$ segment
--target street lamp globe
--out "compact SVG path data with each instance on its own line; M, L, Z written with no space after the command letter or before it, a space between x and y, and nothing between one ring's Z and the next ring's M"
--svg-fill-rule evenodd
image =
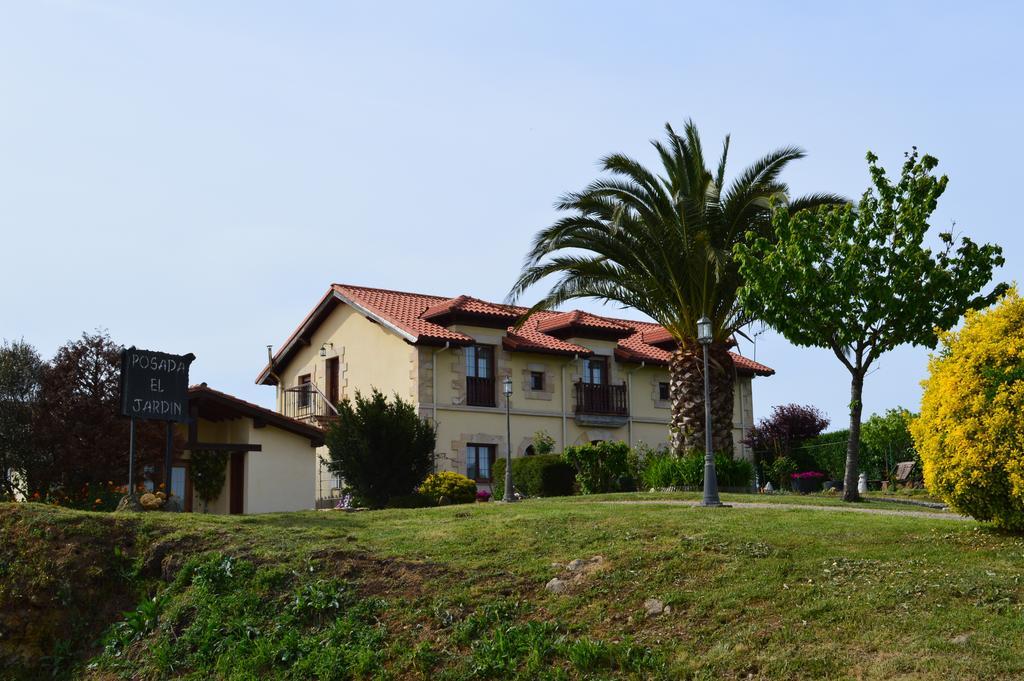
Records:
M511 376L507 376L502 380L502 385L503 393L506 397L512 395L513 382Z
M697 339L699 343L706 345L711 343L712 339L712 322L708 317L702 316L697 322Z

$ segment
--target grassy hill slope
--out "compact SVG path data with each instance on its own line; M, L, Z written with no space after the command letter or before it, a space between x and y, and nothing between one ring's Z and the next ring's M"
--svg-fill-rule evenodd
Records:
M39 678L43 673L96 679L217 678L516 678L1018 678L1024 675L1024 539L992 533L972 522L792 509L704 509L679 506L596 503L575 499L358 513L315 512L243 517L148 514L128 517L61 510L37 505L0 505L0 677ZM555 576L565 580L563 593L550 593L543 586ZM648 617L645 602L653 597L669 607ZM575 572L567 568L571 560L602 557Z

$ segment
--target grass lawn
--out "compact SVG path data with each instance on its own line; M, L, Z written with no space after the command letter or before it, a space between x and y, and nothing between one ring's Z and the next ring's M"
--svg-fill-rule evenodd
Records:
M44 664L70 676L103 679L126 678L526 678L983 679L1024 677L1024 538L995 533L970 521L779 508L706 509L680 505L602 503L620 495L361 513L317 512L241 517L148 514L128 517L62 510L36 505L0 505L0 629L1 676L37 678L41 669L12 655L13 645L52 647ZM565 570L567 562L599 555L605 560L585 575ZM644 601L659 598L670 612L647 617ZM555 576L567 580L565 593L549 593L543 586ZM44 635L47 627L57 631L56 646ZM789 504L800 497L772 497Z

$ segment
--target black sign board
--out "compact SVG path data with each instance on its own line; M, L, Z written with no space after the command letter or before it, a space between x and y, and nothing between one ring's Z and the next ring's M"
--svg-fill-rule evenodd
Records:
M122 351L121 364L121 415L143 419L183 422L188 420L188 375L190 364L195 358L194 354L176 355L131 347Z

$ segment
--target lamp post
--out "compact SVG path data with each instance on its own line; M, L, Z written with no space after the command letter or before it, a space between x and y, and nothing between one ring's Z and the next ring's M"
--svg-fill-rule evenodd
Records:
M712 340L712 324L709 318L704 316L697 321L697 340L703 347L704 398L705 410L705 460L704 483L702 506L719 507L723 505L719 497L715 464L714 453L712 449L710 389L709 375L708 348Z
M516 501L513 491L512 474L511 438L510 417L510 397L512 393L513 382L511 376L506 376L502 382L502 390L505 397L506 407L507 443L503 502L510 503Z

